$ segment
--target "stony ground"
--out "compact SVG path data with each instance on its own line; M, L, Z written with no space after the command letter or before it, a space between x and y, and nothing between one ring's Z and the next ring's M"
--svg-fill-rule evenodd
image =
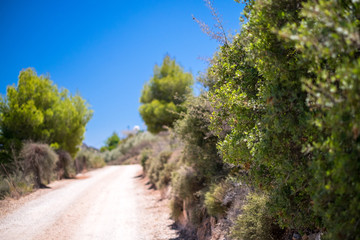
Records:
M169 218L168 203L166 199L161 200L160 193L150 189L146 184L147 180L141 177L141 165L128 165L126 166L110 166L87 173L79 179L58 181L50 184L51 189L43 189L18 200L8 200L0 201L0 239L104 239L138 240L147 239L152 240L161 239L178 239L178 233L171 227L173 223Z

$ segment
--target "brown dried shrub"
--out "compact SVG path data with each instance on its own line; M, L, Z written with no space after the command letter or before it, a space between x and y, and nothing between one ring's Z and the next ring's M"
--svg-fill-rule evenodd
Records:
M34 186L37 188L47 187L42 183L44 179L49 182L53 173L54 168L55 164L58 160L57 154L46 144L42 144L38 143L29 142L25 143L20 153L20 156L22 160L25 175L33 174Z

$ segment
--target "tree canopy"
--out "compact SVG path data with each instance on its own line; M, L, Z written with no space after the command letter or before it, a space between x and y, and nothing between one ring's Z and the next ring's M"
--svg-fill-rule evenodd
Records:
M147 126L149 131L153 133L156 133L164 130L164 126L172 127L175 120L179 118L179 113L184 110L183 104L187 96L192 93L191 86L193 83L193 78L191 73L186 72L172 59L166 55L161 66L156 65L154 69L154 74L150 81L145 84L143 88L140 100L142 104L139 110L141 115Z
M51 144L56 148L64 149L74 156L82 142L85 131L85 127L92 116L92 112L84 99L78 95L72 95L65 89L59 90L57 86L52 82L48 76L38 76L34 69L29 68L20 72L19 77L18 86L8 86L6 96L1 97L0 102L0 107L1 153L6 154L11 147L19 150L24 140Z
M116 132L112 132L114 133L106 140L105 144L106 145L100 148L101 152L103 152L107 150L111 151L112 150L116 148L119 144L121 142L120 138Z

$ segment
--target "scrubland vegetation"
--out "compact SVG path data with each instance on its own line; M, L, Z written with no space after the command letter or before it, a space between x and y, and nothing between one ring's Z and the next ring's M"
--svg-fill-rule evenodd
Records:
M0 97L0 166L0 197L8 196L19 197L23 194L30 192L35 188L45 187L51 180L74 177L76 173L80 172L85 168L103 167L105 163L100 153L84 148L78 152L84 138L85 126L91 118L92 112L85 100L78 95L72 95L65 89L60 89L52 82L48 76L38 76L34 69L29 68L20 72L17 86L8 86L6 96Z
M149 130L155 133L168 128L167 133L161 133L168 143L157 149L145 148L141 154L141 162L153 185L165 192L170 192L172 216L188 235L201 240L226 236L230 239L316 239L360 239L360 133L359 129L360 93L360 62L359 58L360 40L360 4L356 1L323 1L256 0L243 1L246 5L243 14L241 32L230 38L223 35L223 30L209 35L222 41L222 45L212 58L210 66L200 79L205 89L199 96L192 96L189 91L182 91L190 86L183 82L177 93L179 99L186 99L177 104L172 98L165 101L157 89L164 89L186 73L179 66L169 71L169 57L165 58L163 65L155 68L154 77L145 86L142 94L140 112ZM154 103L148 111L149 95ZM170 118L163 121L165 115Z
M147 132L139 131L141 132L133 132L123 139L119 141L118 145L111 150L107 150L102 152L102 156L104 157L105 162L111 165L126 164L135 163L139 163L139 155L143 149L146 149L152 146L152 142L157 140L159 137ZM113 137L110 135L109 139Z
M217 24L220 32L206 32L221 43L208 68L198 80L204 88L196 97L192 92L193 77L167 55L161 66L155 66L153 76L142 90L140 113L149 130L132 133L122 140L115 132L100 151L84 146L78 151L86 124L93 114L82 97L69 95L65 89L60 91L46 76L38 76L31 68L20 72L18 87L8 87L7 96L0 101L0 140L1 182L0 191L20 194L31 190L32 186L40 187L54 177L54 168L59 178L69 177L85 168L101 167L106 164L123 164L140 163L154 188L160 189L170 200L171 215L189 239L277 239L360 239L360 5L359 1L326 0L311 1L291 0L244 0L245 7L241 20L241 31L233 37L226 36L222 24ZM221 21L210 2L206 0L216 20ZM207 31L206 25L195 19Z

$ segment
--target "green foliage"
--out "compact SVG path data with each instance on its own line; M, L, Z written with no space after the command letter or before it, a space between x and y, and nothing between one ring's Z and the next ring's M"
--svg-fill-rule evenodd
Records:
M145 84L142 93L140 100L142 104L139 109L140 113L150 132L155 133L165 130L164 126L172 127L175 120L179 118L178 114L184 110L182 105L186 98L191 92L190 86L192 85L193 81L192 75L183 71L183 69L173 60L168 56L166 56L161 66L155 66L154 71L154 75L149 82Z
M217 152L216 145L218 138L209 130L210 122L210 116L212 109L206 93L202 93L199 97L189 97L186 103L186 112L182 113L182 118L177 121L174 128L176 135L183 143L182 160L172 175L171 182L173 198L177 201L183 201L186 206L186 216L194 227L199 226L202 220L207 216L204 201L204 194L212 180L216 178L221 178L226 175L226 171L223 167L223 162ZM172 214L177 215L176 212Z
M106 142L105 146L100 149L102 153L103 152L107 150L110 151L114 149L118 146L121 141L120 138L116 132L112 132L114 133L106 140Z
M45 144L33 143L25 143L20 153L20 156L23 161L23 166L25 175L32 174L34 179L34 186L38 188L44 185L42 182L45 180L49 182L52 176L55 164L58 160L58 156L49 146Z
M200 184L195 171L193 168L186 166L181 166L178 170L173 172L171 179L172 177L171 185L173 189L173 194L174 192L175 196L184 200L188 198L192 198L194 197L194 193L200 190L202 186Z
M210 123L210 116L212 108L211 107L206 94L204 94L198 97L192 97L187 100L187 111L183 114L183 118L177 121L175 125L175 131L177 135L184 143L183 159L186 164L193 167L193 169L197 172L197 176L204 179L204 181L210 182L212 177L219 175L224 171L222 170L223 163L217 152L216 146L218 139L209 129Z
M146 168L149 157L150 159L151 153L151 149L145 149L141 151L140 160L141 166L142 166L144 171L146 171Z
M103 155L98 151L94 149L84 146L82 146L81 150L77 153L76 158L76 172L80 172L85 169L98 168L104 167L106 164Z
M0 182L0 199L2 199L6 197L16 198L16 199L33 191L34 186L28 176L23 176L22 172L17 172L12 174L5 177L0 177L2 178Z
M158 189L162 189L166 187L170 184L171 180L172 172L174 172L177 168L177 164L173 162L169 162L169 161L164 165L164 169L160 171L159 178L159 179L156 185Z
M267 205L270 215L283 227L304 231L326 229L325 239L359 239L360 200L359 127L360 91L359 86L360 6L357 1L315 1L263 0L261 1L249 1L245 10L245 16L249 18L241 33L236 36L231 44L224 45L214 58L208 74L211 101L214 108L211 121L212 127L221 140L218 145L224 161L234 166L234 170L239 169L243 180L259 191L265 191L268 195Z
M89 164L90 168L100 168L106 166L106 164L102 156L98 155L96 155L91 157L90 157L88 161L89 161Z
M147 172L151 182L158 188L165 187L170 180L171 171L171 167L167 167L169 158L171 157L172 152L168 151L163 151L156 157L152 159L149 163L148 171Z
M304 3L300 13L301 21L295 24L290 24L279 33L282 37L295 44L297 51L301 52L301 58L298 65L307 65L310 75L303 78L303 88L307 93L307 101L308 105L314 113L310 121L319 130L319 136L306 146L306 150L312 154L314 160L311 165L314 177L311 183L315 211L321 215L327 229L326 239L360 239L360 137L359 125L360 119L360 60L359 56L360 36L360 4L356 1L338 1L334 0L326 1L322 1Z
M360 124L360 70L360 3L356 1L323 0L315 1L293 0L276 0L240 1L246 4L244 15L247 19L241 32L234 37L232 43L226 42L215 55L205 77L200 78L209 92L180 105L186 110L174 125L176 134L184 144L181 167L173 171L171 181L173 192L173 216L179 216L184 205L188 216L204 216L200 214L189 214L194 209L200 211L205 203L210 214L219 216L225 211L223 197L226 192L220 185L214 185L207 191L209 184L224 179L227 172L226 167L231 168L230 173L237 176L253 190L264 194L251 194L233 229L233 237L241 239L281 239L275 235L276 226L301 233L324 232L325 239L359 239L360 207ZM174 112L178 105L165 106L171 101L153 97L152 84L144 86L141 102L152 103L140 110L148 113L148 121L155 127L155 110L160 109L157 113L158 118L171 117L163 113L167 107ZM160 131L162 124L155 128L148 127L152 131ZM221 156L217 155L215 148L216 143ZM149 164L150 158L143 162Z
M213 216L220 216L224 214L228 208L226 205L224 200L228 191L231 189L231 185L225 181L223 181L218 184L213 184L210 186L210 190L205 194L205 199L204 203L208 213Z
M231 230L231 238L236 239L258 240L269 239L267 240L278 239L273 234L271 225L272 221L268 214L267 208L266 203L267 205L268 198L264 195L260 195L255 193L251 193L247 198L247 204L243 206L242 213L238 217L234 225Z
M23 140L30 140L36 142L44 142L65 150L74 156L83 139L86 124L90 120L92 113L85 101L79 95L71 96L66 89L59 91L49 78L45 76L38 76L34 70L29 68L20 72L18 86L9 86L7 89L7 96L0 99L0 127L1 131L0 146L0 152L4 154L10 151L10 146L15 146L18 151L21 147Z
M138 132L137 134L128 136L128 137L120 141L120 142L117 147L110 151L109 151L102 152L106 162L115 162L121 163L125 160L140 154L143 149L150 147L150 146L152 142L156 142L158 138L159 137L148 132Z
M306 95L302 88L301 78L307 74L306 69L297 66L298 55L293 44L280 39L274 31L283 27L285 23L297 21L301 1L268 1L257 1L247 7L247 13L250 17L242 32L234 38L233 43L222 47L209 71L212 78L217 77L217 82L211 90L212 102L215 109L212 118L212 128L220 136L225 136L218 146L225 161L236 166L243 172L243 180L260 190L269 192L269 210L281 226L303 230L314 227L317 219L309 205L311 200L307 188L310 177L308 167L309 156L302 151L303 144L310 139L313 129L308 123L310 113L306 105Z

